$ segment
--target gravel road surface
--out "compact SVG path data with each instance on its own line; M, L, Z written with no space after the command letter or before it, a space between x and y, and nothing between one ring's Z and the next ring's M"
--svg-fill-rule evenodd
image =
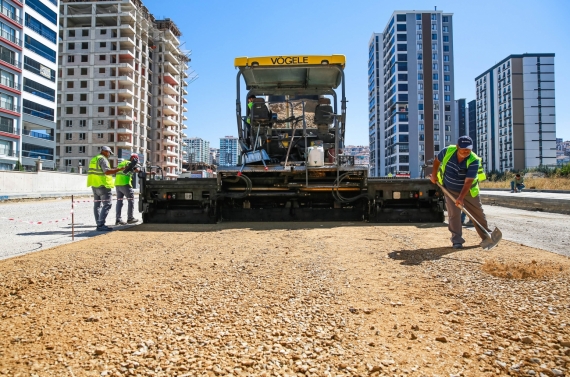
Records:
M72 242L71 231L71 198L66 199L35 201L7 202L0 204L0 236L3 241L0 247L0 260L14 256L36 251ZM570 256L570 240L564 236L570 228L570 216L566 215L513 209L495 206L484 206L491 227L498 226L503 233L504 239L564 255ZM102 234L95 231L95 224L92 213L92 202L83 203L91 198L75 198L82 202L75 204L75 242ZM114 226L116 201L113 201L113 207L107 219L107 225ZM137 202L135 202L135 217L140 220L142 216L138 212ZM56 223L46 223L51 220L58 220L67 219ZM126 206L123 206L123 220L126 216ZM129 225L115 228L122 229L133 227ZM43 224L29 224L40 220ZM9 220L6 218L13 218L20 221Z

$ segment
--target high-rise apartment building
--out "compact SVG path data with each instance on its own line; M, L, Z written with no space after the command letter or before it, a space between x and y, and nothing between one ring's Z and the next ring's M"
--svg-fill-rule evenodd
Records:
M212 165L218 165L219 163L219 148L210 148L209 157L209 164Z
M210 164L210 142L197 137L183 139L183 143L188 144L182 148L186 153L184 159L189 163L201 163Z
M471 100L473 101L468 102L467 106L468 108L467 113L468 111L468 128L469 132L468 135L470 136L474 143L473 148L473 152L478 153L477 148L477 142L476 134L477 130L476 123L476 100Z
M369 68L368 72L370 156L371 174L375 176L382 176L400 171L409 171L411 177L419 177L424 164L446 146L455 142L457 134L455 129L454 98L453 29L452 15L438 11L394 11L383 33L374 33L369 43Z
M466 99L459 99L454 101L455 123L454 127L458 136L468 135L468 113L466 107Z
M556 162L556 147L554 54L531 54L511 55L499 62L475 79L477 99L476 122L478 155L483 158L483 165L487 171L519 170L541 166L554 166Z
M227 136L220 138L219 159L219 166L234 166L238 164L239 154L238 138L231 136Z
M180 49L180 31L170 19L156 20L139 0L112 0L108 1L80 0L62 0L60 9L61 25L59 76L60 97L58 129L58 154L61 165L69 167L86 166L91 158L99 153L101 146L108 145L115 153L109 161L115 167L119 158L128 158L132 152L139 154L141 162L161 166L167 179L176 177L181 170L184 121L186 86L185 80L188 58Z
M1 0L0 19L1 26L0 39L0 170L12 170L19 160L25 170L33 169L37 160L42 159L44 169L55 169L55 141L56 85L58 14L58 0L28 0L24 3L17 0Z

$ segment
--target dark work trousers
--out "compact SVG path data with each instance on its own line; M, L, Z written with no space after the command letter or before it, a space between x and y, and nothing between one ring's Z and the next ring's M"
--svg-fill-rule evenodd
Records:
M103 186L98 187L91 187L94 195L94 216L98 227L103 227L105 224L106 218L112 206L112 190Z
M451 240L452 244L463 244L465 241L462 236L461 212L460 208L455 205L455 202L446 195L445 197L446 201L446 207L448 214L448 221L449 223L448 228L452 235ZM467 210L474 218L478 222L489 232L487 221L480 200L480 196L473 197L468 193L464 199L464 206ZM475 229L481 238L482 240L486 237L485 233L474 223ZM448 190L456 199L460 193Z
M134 209L134 191L132 187L128 185L122 186L116 186L117 199L116 214L116 221L122 221L121 214L124 201L127 201L127 220L131 220L135 217L133 215Z

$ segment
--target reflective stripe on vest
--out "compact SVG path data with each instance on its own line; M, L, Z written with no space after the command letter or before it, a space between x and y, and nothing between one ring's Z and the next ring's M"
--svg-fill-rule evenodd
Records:
M100 159L104 159L107 160L105 156L99 154L91 159L89 165L87 181L87 187L99 187L103 186L109 188L114 188L114 178L110 175L106 175L101 168L99 162Z
M132 171L126 174L122 171L130 164L130 160L125 160L120 163L117 167L120 171L116 173L115 184L115 186L131 186Z
M476 160L480 161L478 169L477 176L473 181L472 185L470 189L470 193L472 197L476 197L479 193L479 182L486 180L486 175L483 170L482 163L482 159L475 154L472 151L467 159L466 166L468 168L470 164ZM443 186L443 178L445 170L447 163L452 156L457 150L457 145L451 145L447 147L447 150L439 169L437 173L438 182Z

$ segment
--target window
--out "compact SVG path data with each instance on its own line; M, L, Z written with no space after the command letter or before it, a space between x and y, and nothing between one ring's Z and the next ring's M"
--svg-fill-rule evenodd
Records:
M86 68L81 68L80 72L82 73L80 74L84 76L88 74L88 69Z
M33 38L26 34L24 38L24 47L37 54L55 63L56 61L56 53L54 50L47 47L41 42ZM25 3L28 4L28 2Z
M444 100L447 102L451 101L450 100L450 95L445 95Z
M422 50L422 45L423 44L419 43L417 45L417 50L420 51Z
M105 61L106 59L106 55L99 55L99 60L101 61Z
M419 131L424 131L424 124L419 124Z
M418 63L418 70L422 70L423 68L423 64L422 63Z
M434 134L434 141L439 141L439 134Z
M54 102L55 102L55 90L44 85L34 81L24 76L23 85L23 89L27 92L48 100Z
M53 43L57 43L56 42L57 33L50 29L40 21L31 16L27 13L25 13L25 25L32 30Z
M53 122L55 118L54 117L54 110L51 108L29 100L25 99L21 102L23 103L24 113L41 118L49 120Z
M422 40L422 34L417 34L417 40ZM418 46L420 46L422 45L418 43ZM420 50L422 49L420 48L419 48Z
M87 107L80 107L79 109L79 113L82 114L86 114L87 112Z
M65 153L70 154L68 153L72 153L72 147L70 146L66 146L65 149ZM72 135L70 134L66 134L66 136L68 135ZM68 139L66 140L70 140L72 139ZM68 161L70 160L65 160Z
M97 138L102 139L104 137L103 134L104 133L97 133Z
M418 80L423 80L423 74L422 73L418 73Z
M439 114L434 114L434 120L439 120ZM438 127L433 129L437 130L439 129L439 125L436 126Z
M438 73L434 73L432 77L433 77L433 80L439 80L439 76Z
M89 31L88 29L84 29L83 31L82 29L82 36L85 37L89 36Z
M425 139L425 138L424 134L419 134L419 141L424 141Z
M437 15L436 14L432 14L431 16L431 20L437 20Z
M449 62L449 55L444 55L444 62Z
M435 100L439 100L439 96L436 92L433 96L434 101Z
M419 93L418 96L418 100L421 101L422 101L424 97L422 93Z
M81 55L81 62L88 62L88 55Z
M422 54L420 53L417 54L417 59L420 60L422 60Z
M83 88L87 88L87 83L89 82L85 81L80 81L80 87Z
M106 42L100 42L100 48L105 48L106 46Z
M83 49L88 49L89 47L89 46L88 42L82 42L81 47Z
M407 35L405 34L397 34L397 41L407 41Z
M438 47L437 48L437 43L432 43L432 49L433 51L437 51Z
M99 108L98 106L98 112L100 113L104 112L104 107L100 106Z
M397 20L398 22L405 21L406 21L406 15L404 14L398 14L397 16Z
M432 40L437 40L437 34L433 33L435 34L432 34Z
M74 69L72 68L68 68L67 71L67 75L69 76L73 76L74 74Z
M73 125L73 121L71 120L66 120L66 127L72 127Z
M74 50L75 48L75 43L68 43L68 50Z
M104 87L105 85L105 81L101 80L100 80L98 84L100 87Z
M79 153L80 153L84 154L86 149L86 147L84 146L79 146Z
M449 92L450 90L450 85L444 85L444 91Z
M449 36L445 35L447 36L443 36L443 42L449 42Z
M67 81L66 85L68 89L72 89L74 86L74 81Z
M437 63L433 63L432 68L434 70L438 70L438 64Z
M448 65L444 65L444 70L445 72L449 72L450 70L450 66Z
M105 98L105 94L103 93L99 93L98 95L98 99L100 100L104 100Z
M99 68L99 73L101 74L105 74L106 73L106 69L104 68Z
M444 75L444 81L445 81L449 82L450 80L450 75Z
M445 111L447 112L452 111L450 109L450 105L445 105Z
M74 56L72 55L68 55L68 62L74 62Z
M442 32L448 32L449 31L448 26L443 26L442 30L444 31Z
M104 124L104 120L98 120L97 123L98 126L103 126Z
M75 30L69 30L68 33L68 37L75 37Z
M103 35L107 34L107 30L105 29L101 29L100 32L101 35Z
M423 85L424 84L420 83L418 85L418 90L423 90Z
M86 138L86 133L79 133L79 140L85 140Z
M417 30L419 30L417 31L422 30L422 24L420 23L421 24L417 24Z
M436 82L434 85L433 83L433 90L439 90L438 85Z
M67 167L71 167L72 165L72 160L68 159L63 160L65 161L65 166Z
M437 53L433 53L432 56L432 60L437 60L438 56Z
M406 31L406 24L397 24L397 31Z
M66 107L66 114L70 115L73 114L73 107Z
M450 51L449 46L450 45L444 45L443 47L443 51L445 52L449 52Z
M435 24L432 24L432 28L430 29L434 30L437 30L437 24L433 23Z
M39 0L26 0L24 4L37 12L47 20L51 22L55 25L57 26L57 14Z
M424 105L422 104L418 104L418 110L424 110Z
M451 120L451 115L445 115L445 121L446 121L450 122Z
M80 101L87 101L87 94L85 93L81 93L80 96Z
M85 119L81 119L80 122L79 126L82 127L86 127L86 125L87 121Z
M70 140L72 140L72 134L70 133L66 133L65 135L65 139L69 141Z
M421 14L416 14L416 20L421 20L422 18L421 19Z
M442 22L449 22L449 17L447 16L442 16Z

